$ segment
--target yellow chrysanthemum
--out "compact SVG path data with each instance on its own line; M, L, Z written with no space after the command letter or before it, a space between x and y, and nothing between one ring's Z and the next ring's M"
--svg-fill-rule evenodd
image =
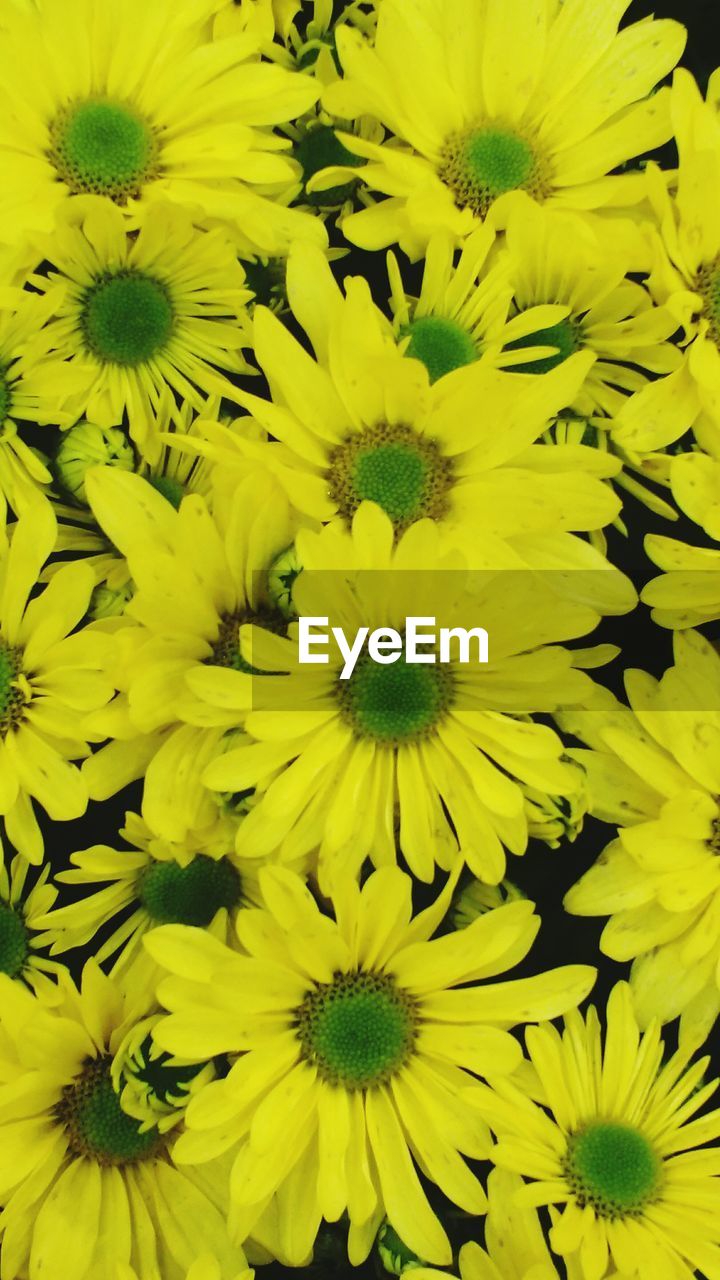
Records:
M85 616L95 582L91 570L81 563L64 566L41 594L31 600L42 567L55 546L56 522L49 504L43 499L25 510L15 525L5 528L5 512L0 508L0 811L10 843L31 862L42 862L43 840L32 803L35 799L54 821L79 818L87 809L88 793L80 772L72 762L90 754L84 716L107 703L114 690L102 670L106 659L106 638L87 628L71 635Z
M220 816L210 832L191 832L180 845L157 837L139 815L128 813L119 834L129 848L117 849L102 843L69 855L74 869L57 872L55 881L83 887L88 892L78 901L38 912L52 956L89 944L103 931L104 942L93 950L99 964L114 957L111 973L135 991L151 989L155 970L141 945L145 931L160 923L184 923L206 928L225 941L231 933L235 911L240 904L257 901L257 866L234 857L235 825ZM104 927L111 923L115 926L109 934Z
M392 867L373 873L361 889L347 877L335 897L336 920L322 914L300 879L284 869L266 868L259 874L265 909L239 911L236 932L246 955L238 955L199 930L167 925L148 935L145 945L173 976L160 984L159 995L171 1013L153 1031L159 1046L188 1059L209 1049L237 1056L226 1079L209 1084L188 1105L186 1130L173 1151L183 1165L238 1146L231 1181L231 1226L240 1239L251 1233L289 1264L307 1263L322 1218L336 1222L346 1209L350 1220L349 1257L354 1264L366 1257L383 1213L409 1247L431 1262L450 1263L450 1243L420 1184L414 1160L451 1200L470 1213L484 1212L486 1201L480 1184L461 1156L487 1156L487 1130L458 1098L471 1073L512 1072L520 1059L517 1042L503 1028L575 1006L593 984L594 970L574 965L522 980L452 989L503 972L527 953L539 925L529 903L517 903L492 911L460 933L429 941L449 906L452 878L435 903L412 920L411 879Z
M215 799L200 783L203 766L221 751L224 734L241 727L244 708L251 706L254 677L239 651L239 626L254 619L284 633L286 621L267 594L267 571L292 540L295 527L282 491L270 475L246 464L244 479L235 478L226 491L215 489L211 507L197 494L184 496L177 511L144 478L112 468L98 468L87 475L88 498L101 528L126 559L135 591L113 633L116 643L117 686L123 693L93 723L99 735L124 736L128 750L135 753L135 777L145 775L143 814L153 830L174 841L183 841L189 828L205 826L218 816ZM114 792L128 780L123 772L116 774L118 747L116 743L85 764L91 794L98 799ZM190 686L193 672L221 671L239 701L224 710L208 702ZM121 721L121 735L113 726Z
M52 1001L40 1001L6 976L0 975L0 1135L2 1154L0 1173L2 1264L5 1280L41 1280L61 1269L63 1280L85 1280L116 1275L116 1267L131 1266L141 1280L186 1280L186 1271L203 1251L214 1251L220 1263L220 1280L233 1280L247 1265L242 1251L229 1240L226 1227L227 1167L221 1160L206 1164L202 1171L178 1170L172 1160L172 1139L152 1128L144 1129L122 1109L111 1076L113 1056L140 1014L91 960L85 968L80 991L66 978L59 982Z
M647 424L657 432L667 423L676 431L661 443L667 443L694 425L699 442L715 452L720 444L720 245L720 223L717 216L717 204L720 197L720 111L718 107L719 73L711 78L707 103L702 100L697 84L687 70L676 71L671 94L672 119L679 157L676 190L672 195L664 176L654 164L648 167L649 190L659 226L656 236L656 259L649 283L654 295L675 315L678 326L684 328L687 358L680 372L665 386L666 396L657 404L661 414L658 424Z
M311 77L260 60L260 37L251 33L211 42L205 24L223 0L194 0L180 7L171 0L128 0L119 7L100 0L39 0L36 8L24 15L5 13L4 51L8 67L0 97L0 161L4 177L0 203L1 239L15 244L31 229L51 230L54 212L73 194L93 193L114 200L135 222L143 220L148 205L157 200L191 206L208 223L222 222L245 252L283 253L296 234L324 242L323 224L285 206L286 194L296 182L297 166L283 154L288 145L270 127L294 118L315 103L319 89Z
M28 276L28 283L44 295L53 312L36 339L66 361L71 377L80 363L87 373L81 391L72 398L75 414L105 427L115 427L126 415L133 438L151 463L160 449L153 430L166 387L200 411L208 395L233 396L233 385L221 372L241 373L249 368L239 352L251 344L245 305L251 295L233 249L222 232L197 232L185 211L170 205L152 205L138 234L129 234L122 212L108 200L88 196L66 203L53 233L38 244L37 255L51 265Z
M45 865L37 876L28 883L29 863L20 854L13 858L8 868L2 839L0 837L0 972L12 978L21 978L31 987L42 985L46 974L57 972L59 965L36 953L49 941L38 922L40 917L53 906L57 896L57 890L47 883L50 870L49 864Z
M464 1094L469 1106L477 1105L499 1139L491 1157L499 1165L532 1180L515 1195L519 1204L564 1206L550 1233L551 1248L562 1256L575 1259L585 1280L602 1280L610 1266L631 1277L657 1276L667 1280L688 1280L696 1268L709 1280L720 1277L720 1186L717 1148L704 1149L720 1135L720 1109L696 1116L717 1089L718 1080L704 1083L709 1057L690 1063L690 1054L681 1050L663 1060L665 1048L656 1022L640 1035L628 986L619 982L609 996L604 1040L594 1006L583 1017L576 1009L566 1014L562 1036L551 1024L526 1029L525 1039L535 1081L526 1092L511 1078L501 1077Z
M525 785L550 796L574 797L581 785L574 767L563 762L563 744L551 729L532 723L532 713L583 701L591 687L585 674L573 669L574 655L557 643L592 631L599 617L591 608L560 599L549 609L545 581L526 574L509 586L503 575L467 575L462 562L442 555L439 528L430 521L416 522L394 546L392 524L377 505L365 502L358 511L348 534L336 526L297 535L297 558L303 569L293 584L293 601L299 616L326 619L354 639L360 628L394 628L403 635L409 615L434 619L438 628L484 626L490 637L489 664L461 663L457 649L440 665L413 665L401 658L390 665L377 665L365 653L347 680L340 677L345 660L330 641L327 666L300 665L296 623L290 623L288 639L253 626L241 630L241 650L259 671L289 673L254 681L252 710L235 674L204 664L186 676L193 693L229 716L243 707L246 739L207 766L203 776L206 786L224 793L256 788L255 802L237 836L246 855L293 857L319 848L321 877L330 885L337 874L356 875L366 857L379 865L396 859L396 840L415 876L431 881L436 862L448 869L459 850L479 878L495 884L505 874L505 847L520 855L529 838Z
M415 259L421 255L433 230L446 229L458 240L468 235L505 193L523 188L536 199L591 210L638 202L644 195L642 174L607 177L614 168L671 137L667 92L651 93L657 84L676 64L685 46L686 30L673 21L642 21L618 33L618 24L629 0L599 6L590 0L477 0L382 0L373 47L347 25L338 29L337 44L345 78L326 89L323 102L337 117L375 116L398 138L378 147L343 133L344 145L372 162L362 173L365 183L390 197L344 220L343 231L354 244L375 249L397 242Z
M73 414L65 409L66 401L80 391L89 371L78 366L73 372L56 357L49 356L38 341L38 334L53 311L51 301L25 295L19 290L9 289L6 307L0 309L0 491L17 514L38 496L51 481L50 471L42 458L25 443L17 429L17 419L45 426L63 426L73 421Z
M566 1258L566 1271L561 1275L550 1255L536 1210L531 1206L517 1203L517 1196L524 1184L518 1175L497 1167L489 1175L487 1189L489 1206L485 1222L485 1250L473 1242L464 1244L459 1251L458 1269L460 1280L583 1280L583 1273L576 1257ZM431 1268L412 1266L412 1280L440 1280L448 1273ZM607 1274L606 1280L625 1280L616 1271Z
M653 620L660 625L677 629L697 626L720 619L720 539L720 461L699 451L694 451L674 457L670 462L669 473L673 495L680 509L703 530L716 545L695 546L660 535L650 534L645 537L645 549L650 559L665 572L644 587L641 597L644 603L651 605Z
M388 321L375 306L363 278L352 278L343 297L323 256L307 246L297 246L288 262L288 294L295 315L307 332L317 355L315 360L270 311L257 307L254 314L254 352L269 382L273 401L238 391L238 399L277 442L251 444L204 423L216 457L226 465L239 456L252 457L273 471L295 509L320 521L339 520L346 528L363 499L380 503L400 533L414 521L428 517L438 522L447 545L460 548L472 567L599 570L590 574L602 612L621 612L633 606L634 591L618 571L606 575L607 560L574 531L597 530L615 517L620 503L604 480L619 471L620 462L591 448L571 445L550 450L536 443L552 415L575 398L593 361L591 352L577 352L544 377L505 374L476 361L431 385L426 366L400 353Z
M658 682L639 670L626 673L626 683L632 711L598 690L588 711L562 712L559 722L593 749L578 753L587 774L591 810L604 821L619 827L618 836L566 896L566 909L579 915L611 915L601 937L601 949L615 961L633 961L632 988L642 1026L655 1017L666 1022L681 1015L681 1037L702 1043L720 1012L720 865L718 854L720 771L717 746L720 741L720 658L710 642L691 630L674 636L675 663Z

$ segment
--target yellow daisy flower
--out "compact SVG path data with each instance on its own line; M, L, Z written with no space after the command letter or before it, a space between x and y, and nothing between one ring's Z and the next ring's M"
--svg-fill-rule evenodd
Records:
M239 955L198 930L166 925L146 937L150 952L173 976L159 986L160 999L171 1012L153 1031L159 1046L186 1059L210 1049L238 1056L225 1080L211 1083L191 1101L174 1155L183 1165L238 1146L231 1179L231 1227L240 1239L251 1233L291 1266L307 1263L322 1218L336 1222L346 1210L350 1219L349 1258L354 1265L366 1258L383 1215L417 1254L442 1265L451 1262L450 1243L422 1188L414 1163L456 1204L472 1214L485 1211L485 1194L462 1157L486 1157L487 1130L458 1099L469 1073L512 1072L519 1061L519 1046L504 1028L575 1006L593 984L594 969L572 965L527 979L454 989L458 985L502 973L527 953L539 924L529 903L515 903L485 915L459 934L429 940L448 909L453 877L433 905L412 920L411 879L392 867L373 873L361 888L347 877L335 897L336 920L322 914L300 879L285 869L265 868L259 874L265 908L238 912L236 932L246 955Z
M646 585L641 594L643 602L652 606L652 619L660 625L677 629L697 626L720 619L720 539L720 461L699 451L694 451L674 457L670 462L669 474L673 495L680 509L705 532L716 545L699 547L660 535L650 534L646 536L644 546L649 558L666 572Z
M57 890L47 883L51 866L47 863L34 880L28 885L29 862L20 855L15 856L8 867L0 837L0 972L12 978L21 978L31 987L40 987L46 974L57 972L59 966L38 953L49 941L38 922L39 918L53 906L57 896Z
M232 247L222 232L198 232L184 210L157 204L149 210L138 235L129 234L121 209L99 197L85 197L66 203L54 231L36 251L51 264L48 271L29 273L28 283L47 297L53 312L38 336L38 342L52 348L73 375L79 361L88 372L81 392L72 399L77 418L82 415L102 426L115 427L127 414L131 435L151 463L160 449L153 428L166 387L200 411L208 395L234 396L233 385L219 370L242 374L249 368L239 351L251 344L245 305L250 295Z
M31 600L42 567L55 546L56 521L49 503L42 499L26 510L9 530L5 526L4 511L0 510L0 811L10 843L31 862L42 862L43 839L32 804L35 799L54 821L79 818L88 805L88 792L74 761L89 754L84 718L90 712L106 704L114 691L102 669L106 659L106 639L88 629L71 634L85 616L94 584L93 573L81 563L64 566L41 594Z
M382 0L373 47L348 25L337 30L337 46L345 77L325 90L323 105L337 117L375 116L397 138L379 146L342 133L346 147L371 161L363 175L366 183L389 198L344 220L343 232L351 242L372 250L397 242L413 259L421 256L433 230L446 229L458 241L470 233L505 193L523 188L536 199L588 210L639 202L644 194L642 174L607 177L614 168L668 140L671 132L667 92L651 93L682 56L686 30L673 21L639 22L618 33L618 22L628 3L605 5L600 14L594 0L485 0L468 6L466 0Z
M157 200L193 207L206 222L222 222L245 252L282 253L296 234L324 242L324 231L318 221L284 206L284 193L295 184L297 169L284 153L288 146L270 127L302 114L317 100L319 88L311 77L260 60L260 40L251 34L212 42L204 32L207 19L221 7L221 0L210 0L179 6L171 0L155 0L151 9L141 0L110 7L102 0L77 0L69 10L63 0L42 0L27 14L5 14L4 46L8 69L0 97L0 162L5 179L0 199L3 238L15 244L31 229L51 230L55 212L71 195L91 193L110 198L136 222L144 219L147 206Z
M658 401L660 431L668 420L677 438L694 424L698 441L712 452L718 449L720 425L720 229L716 211L717 193L720 188L720 115L717 98L718 73L711 79L707 103L703 101L694 78L682 68L675 73L671 97L672 118L679 158L676 187L673 194L657 165L648 166L647 181L659 229L656 233L656 257L649 284L656 298L667 306L684 332L687 357L681 369L665 386L666 395Z
M217 815L215 802L200 781L203 766L219 752L224 734L238 728L251 701L255 677L239 651L239 627L250 619L284 632L287 623L267 595L267 573L276 558L291 543L295 528L281 490L270 475L246 464L244 477L239 481L237 469L227 492L214 488L211 507L197 494L184 496L177 511L145 479L116 469L96 468L85 479L92 510L105 534L125 558L135 587L116 637L119 661L126 671L116 686L124 692L93 723L99 735L115 736L114 721L125 713L138 750L137 765L145 777L143 814L153 830L173 841L183 841L189 828L204 826ZM222 710L191 688L191 674L212 669L221 673L232 703ZM92 794L97 797L99 780L109 778L102 750L86 766ZM151 764L146 757L143 736L149 738Z
M0 491L17 514L51 483L51 474L40 456L24 442L18 430L17 419L45 426L65 426L73 421L73 414L64 407L66 401L81 390L89 369L68 370L67 365L43 351L37 335L53 311L48 301L26 295L15 289L9 291L8 307L0 309Z
M156 1129L144 1129L122 1109L110 1075L113 1057L139 1013L91 960L85 968L79 991L67 977L58 984L53 1003L42 1002L4 975L0 975L0 1136L3 1156L0 1172L3 1273L7 1280L38 1280L57 1271L61 1259L63 1280L87 1280L91 1276L112 1277L117 1266L130 1265L143 1280L185 1280L187 1270L204 1250L213 1250L219 1259L221 1280L232 1280L244 1263L243 1254L227 1239L226 1218L227 1165L215 1160L198 1172L177 1169L172 1160L173 1140Z
M550 1233L551 1248L561 1256L577 1260L583 1280L601 1280L612 1267L629 1276L653 1275L668 1280L690 1277L695 1268L710 1280L720 1274L720 1220L716 1212L720 1190L717 1148L704 1149L720 1135L720 1109L693 1118L717 1089L718 1081L704 1082L709 1056L690 1064L688 1053L681 1050L663 1060L665 1048L656 1022L640 1036L628 985L620 982L609 995L604 1039L594 1006L583 1016L575 1009L566 1014L562 1036L551 1024L526 1029L525 1042L537 1083L530 1096L512 1079L501 1077L464 1094L469 1106L478 1106L498 1138L491 1157L499 1165L532 1180L515 1195L519 1204L564 1206Z
M574 532L599 529L614 518L620 503L604 480L619 471L620 462L591 448L572 446L549 450L537 443L551 416L575 398L594 359L590 352L578 352L542 378L497 372L479 361L431 385L427 369L419 360L406 359L397 348L389 322L373 304L366 282L360 276L349 280L343 297L323 256L308 246L298 246L289 257L288 295L296 318L307 331L316 353L315 361L269 310L254 309L254 352L269 382L273 401L238 391L237 398L277 443L253 445L212 431L216 457L228 465L234 455L251 457L272 470L296 510L322 522L337 519L347 526L363 499L380 503L400 533L414 521L428 517L439 523L448 545L461 548L471 567L607 570L607 560ZM602 612L621 612L633 606L636 595L618 571L591 575Z
M415 876L432 881L436 862L448 869L459 849L477 877L496 884L505 872L505 847L521 855L529 838L524 783L548 795L573 796L581 785L574 766L564 763L562 742L551 729L532 723L532 714L585 700L591 688L587 676L573 668L573 654L557 643L592 631L599 617L592 609L565 600L549 610L545 582L528 574L509 597L504 575L468 576L461 562L442 555L439 529L429 521L416 522L393 546L393 525L377 505L365 502L358 510L350 533L328 526L319 534L301 531L296 542L301 571L292 589L298 615L325 619L353 638L361 627L391 627L403 634L409 615L435 618L437 627L483 626L491 638L488 665L459 663L457 650L442 665L376 664L365 654L347 679L340 678L345 658L330 644L327 665L307 667L299 662L296 622L290 624L288 639L253 626L241 631L241 647L259 671L289 673L286 679L255 680L251 710L225 671L199 664L185 679L194 693L227 714L243 705L246 739L207 766L202 777L209 788L223 792L257 788L256 801L237 835L247 856L293 856L319 848L321 877L330 885L336 873L356 875L367 856L377 865L396 859L396 839Z
M56 881L89 889L83 899L39 913L53 956L92 943L102 931L104 942L93 950L98 963L115 958L110 972L134 991L151 990L156 973L141 945L145 931L160 923L183 923L205 928L227 941L238 905L257 900L256 865L242 862L233 855L235 825L219 814L214 830L190 833L180 845L157 837L139 815L127 813L119 835L130 848L119 850L102 843L69 855L74 869L56 872ZM114 925L110 933L104 926Z
M720 861L717 854L720 825L717 744L720 733L720 658L711 644L696 632L685 631L674 636L675 662L658 682L639 670L628 672L625 679L632 711L598 690L587 711L560 712L561 726L593 748L576 753L586 770L592 813L619 828L618 836L566 896L565 908L578 915L611 915L601 937L601 949L615 961L633 961L632 986L642 1026L656 1017L665 1022L681 1016L681 1037L702 1043L720 1012Z

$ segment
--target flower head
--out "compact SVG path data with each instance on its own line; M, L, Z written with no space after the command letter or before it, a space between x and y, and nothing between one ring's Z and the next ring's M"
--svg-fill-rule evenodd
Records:
M531 1096L506 1077L465 1096L472 1107L474 1099L498 1138L491 1158L500 1166L529 1178L529 1184L515 1193L518 1204L563 1206L549 1234L553 1251L575 1260L583 1280L602 1280L609 1267L631 1276L644 1274L649 1266L662 1276L688 1274L688 1266L710 1275L717 1267L720 1227L715 1209L719 1193L717 1152L702 1150L720 1134L720 1111L701 1112L719 1082L703 1082L709 1058L690 1064L690 1054L682 1050L663 1060L663 1046L657 1022L640 1035L628 986L618 982L609 998L604 1039L594 1007L585 1016L570 1010L562 1035L551 1025L527 1028L525 1039L535 1081Z
M245 305L250 295L232 247L222 231L198 232L186 211L161 203L149 209L139 234L130 234L121 209L96 195L69 201L53 230L36 252L51 265L48 271L30 273L27 281L53 304L53 314L36 338L65 360L71 376L80 364L86 372L84 383L72 399L76 413L103 427L116 428L126 414L132 437L151 462L156 460L159 447L154 435L155 417L167 388L200 410L208 394L232 395L232 385L221 371L238 373L248 369L239 349L250 344Z
M549 611L544 583L532 575L516 575L514 606L509 606L504 574L468 574L462 561L443 553L438 527L427 520L416 523L394 544L391 521L375 503L362 504L348 533L336 526L297 535L301 571L292 590L299 615L328 619L352 638L362 629L392 628L402 635L409 615L435 619L438 628L483 626L493 640L489 663L464 662L457 647L444 661L436 637L428 664L415 664L400 656L392 665L375 663L366 652L346 679L340 648L328 653L327 665L307 667L299 661L298 624L290 622L287 638L250 626L240 636L257 670L268 674L263 683L256 676L252 702L243 721L246 739L209 764L204 774L205 785L222 792L257 787L256 802L237 835L243 849L257 856L279 850L281 858L319 849L321 875L329 884L336 874L357 874L366 856L377 865L396 858L398 845L415 875L431 881L436 862L447 868L459 849L476 875L494 884L504 876L504 846L521 854L529 837L525 785L555 797L574 795L583 785L577 769L564 761L562 742L549 728L532 722L532 713L583 699L590 686L585 675L574 668L573 654L556 643L588 632L598 621L592 609L565 600ZM192 690L219 709L233 705L227 677L205 666L186 677ZM290 677L271 679L269 673L285 671Z
M140 0L130 0L120 8L95 0L80 0L70 10L56 0L41 0L22 13L5 13L4 45L8 66L0 114L13 122L0 141L4 183L0 206L4 238L16 243L30 229L50 230L56 210L77 194L96 194L116 203L137 226L155 201L193 207L206 225L222 222L246 252L283 252L296 234L325 241L323 224L285 206L298 171L272 127L310 108L320 93L312 78L260 58L261 37L256 31L212 42L205 23L221 1L180 7L171 0L156 0L151 10Z
M574 965L529 979L458 987L502 972L528 951L537 927L531 904L521 901L488 913L460 933L429 941L449 906L454 876L434 904L412 919L411 879L392 867L373 873L361 888L347 876L334 898L334 919L322 913L299 877L281 868L265 868L259 875L264 908L237 913L240 955L198 930L167 925L147 935L146 947L173 976L160 984L159 996L171 1013L155 1027L154 1038L164 1050L189 1058L209 1049L235 1058L226 1080L209 1083L187 1106L187 1132L178 1140L174 1157L182 1162L204 1161L213 1150L234 1148L231 1223L241 1239L250 1232L280 1258L296 1265L308 1259L322 1217L335 1222L346 1210L350 1220L349 1254L354 1263L367 1256L383 1212L404 1241L421 1257L446 1265L452 1257L448 1239L425 1195L414 1162L457 1204L472 1214L485 1211L485 1193L462 1157L486 1156L486 1130L458 1100L458 1091L474 1074L511 1073L518 1061L518 1046L505 1027L574 1005L592 985L593 970ZM303 1215L290 1210L301 1184L304 1188Z
M343 221L345 236L363 248L378 248L398 241L414 259L422 254L432 231L446 228L458 241L471 233L507 193L521 189L536 199L590 210L643 198L642 175L607 176L613 168L669 139L671 128L667 92L651 92L678 61L686 39L681 25L667 21L640 23L618 32L618 19L627 5L605 6L600 17L593 0L572 0L548 12L545 0L486 0L469 6L464 0L382 0L374 45L347 26L338 30L337 43L345 78L325 90L324 104L339 117L374 116L396 137L379 146L342 134L346 146L373 161L365 175L375 189L390 197Z
M111 1276L113 1267L132 1267L143 1280L157 1274L161 1258L165 1280L185 1280L187 1269L204 1250L213 1250L220 1261L220 1280L233 1280L246 1266L243 1254L229 1240L225 1223L227 1170L217 1163L206 1166L201 1176L175 1168L171 1158L173 1137L156 1126L145 1126L125 1110L113 1076L113 1060L129 1032L145 1011L116 988L91 960L85 967L80 988L61 976L51 999L41 1001L7 977L0 974L0 1135L4 1157L1 1174L3 1265L9 1280L29 1274L34 1279L55 1268L60 1257L65 1280L86 1280L91 1275Z

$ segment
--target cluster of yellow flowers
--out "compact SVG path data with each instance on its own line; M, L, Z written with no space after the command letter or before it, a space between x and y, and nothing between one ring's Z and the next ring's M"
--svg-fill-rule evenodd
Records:
M687 34L679 22L649 19L620 27L630 0L0 0L0 1276L2 1280L252 1280L252 1267L318 1265L330 1239L334 1270L367 1262L420 1280L720 1280L720 1110L711 1106L711 1034L720 1015L720 71L703 97L692 75L678 67ZM610 841L563 902L568 914L605 917L602 954L626 965L601 1010L580 1010L598 975L593 965L521 966L541 929L562 918L551 862L541 912L505 874L532 839L556 848L603 822ZM480 621L490 637L489 661L389 661L359 657L347 678L340 651L309 667L298 657L301 617L345 632L403 630L409 616L466 629ZM627 701L606 688L616 646L589 640L606 618L646 616L658 649L674 633L674 663L658 677L626 671ZM623 539L640 557L644 523L698 525L697 546L652 532L645 553L661 571L638 592L616 552ZM60 824L80 819L102 842L60 855Z

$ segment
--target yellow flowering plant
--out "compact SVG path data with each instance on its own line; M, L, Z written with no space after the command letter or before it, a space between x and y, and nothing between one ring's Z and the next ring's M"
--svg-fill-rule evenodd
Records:
M706 0L520 0L0 0L0 1280L264 1280L382 1280L383 1275L455 1280L720 1280L720 1122L714 1105L720 1009L720 73Z

